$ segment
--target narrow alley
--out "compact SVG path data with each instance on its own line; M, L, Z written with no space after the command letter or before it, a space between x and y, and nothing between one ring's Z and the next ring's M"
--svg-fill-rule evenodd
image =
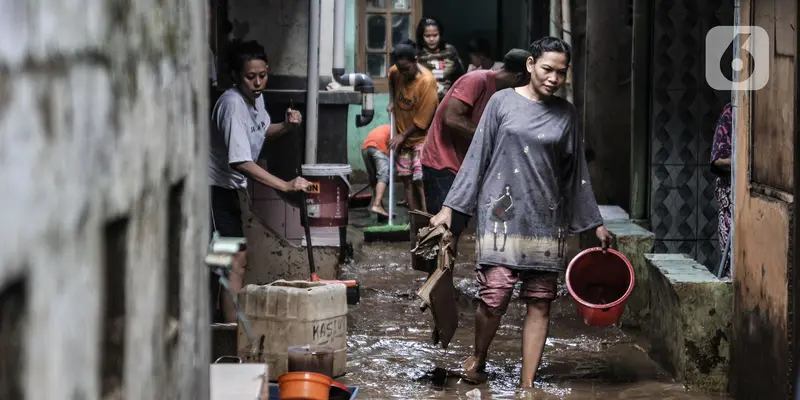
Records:
M360 387L359 398L376 399L464 399L471 390L478 389L482 399L500 399L523 398L550 399L726 399L728 395L691 392L673 379L648 357L646 341L617 327L597 328L587 326L576 316L575 305L562 282L559 286L559 297L551 311L551 327L535 389L521 392L518 387L522 325L524 306L517 301L513 302L490 349L487 384L477 386L462 381L455 371L470 353L474 337L473 320L478 298L474 270L474 233L463 238L454 276L459 308L459 327L447 350L431 344L432 321L430 311L420 311L417 293L427 274L412 269L409 243L361 243L359 226L369 219L365 210L353 210L349 234L354 246L354 259L343 268L342 279L357 279L363 287L360 304L350 307L348 318L348 374L340 381ZM408 218L401 207L399 218Z

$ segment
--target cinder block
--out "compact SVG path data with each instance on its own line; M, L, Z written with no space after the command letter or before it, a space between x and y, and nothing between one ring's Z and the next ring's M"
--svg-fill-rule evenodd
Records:
M730 281L720 281L702 265L682 254L647 254L646 258L650 277L651 310L650 317L650 355L679 381L694 389L717 392L724 392L727 388L729 364L729 345L731 337L731 327L733 286Z

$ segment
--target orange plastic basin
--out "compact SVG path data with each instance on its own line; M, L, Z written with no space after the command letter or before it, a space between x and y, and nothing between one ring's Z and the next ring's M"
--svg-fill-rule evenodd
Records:
M278 377L279 395L279 400L328 400L329 396L332 379L322 374L307 372L289 372Z

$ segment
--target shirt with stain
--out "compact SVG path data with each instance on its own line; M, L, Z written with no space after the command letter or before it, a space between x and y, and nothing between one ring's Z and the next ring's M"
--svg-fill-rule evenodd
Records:
M500 265L519 270L565 271L566 236L602 226L603 221L590 183L582 136L578 127L577 112L573 104L556 96L546 102L532 101L510 88L498 92L490 99L483 114L470 147L444 204L454 210L470 215L477 215L477 261L479 265Z

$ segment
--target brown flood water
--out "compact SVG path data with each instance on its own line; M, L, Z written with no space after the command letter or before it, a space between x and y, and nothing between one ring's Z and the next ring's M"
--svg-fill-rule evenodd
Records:
M551 312L551 328L534 390L522 392L517 389L520 368L521 330L524 308L514 300L491 346L487 369L489 381L482 385L471 385L448 373L456 369L470 353L472 344L476 288L470 263L456 266L456 285L459 292L459 328L447 351L431 344L431 313L419 311L416 291L424 281L426 274L411 270L407 243L365 245L355 252L355 262L345 267L343 272L346 279L358 278L362 287L362 299L360 304L350 307L348 319L348 374L340 379L343 383L360 386L359 399L468 399L467 393L477 388L484 399L727 399L724 395L689 392L651 361L636 339L617 328L594 328L586 326L576 318L574 305L568 294L556 301Z

